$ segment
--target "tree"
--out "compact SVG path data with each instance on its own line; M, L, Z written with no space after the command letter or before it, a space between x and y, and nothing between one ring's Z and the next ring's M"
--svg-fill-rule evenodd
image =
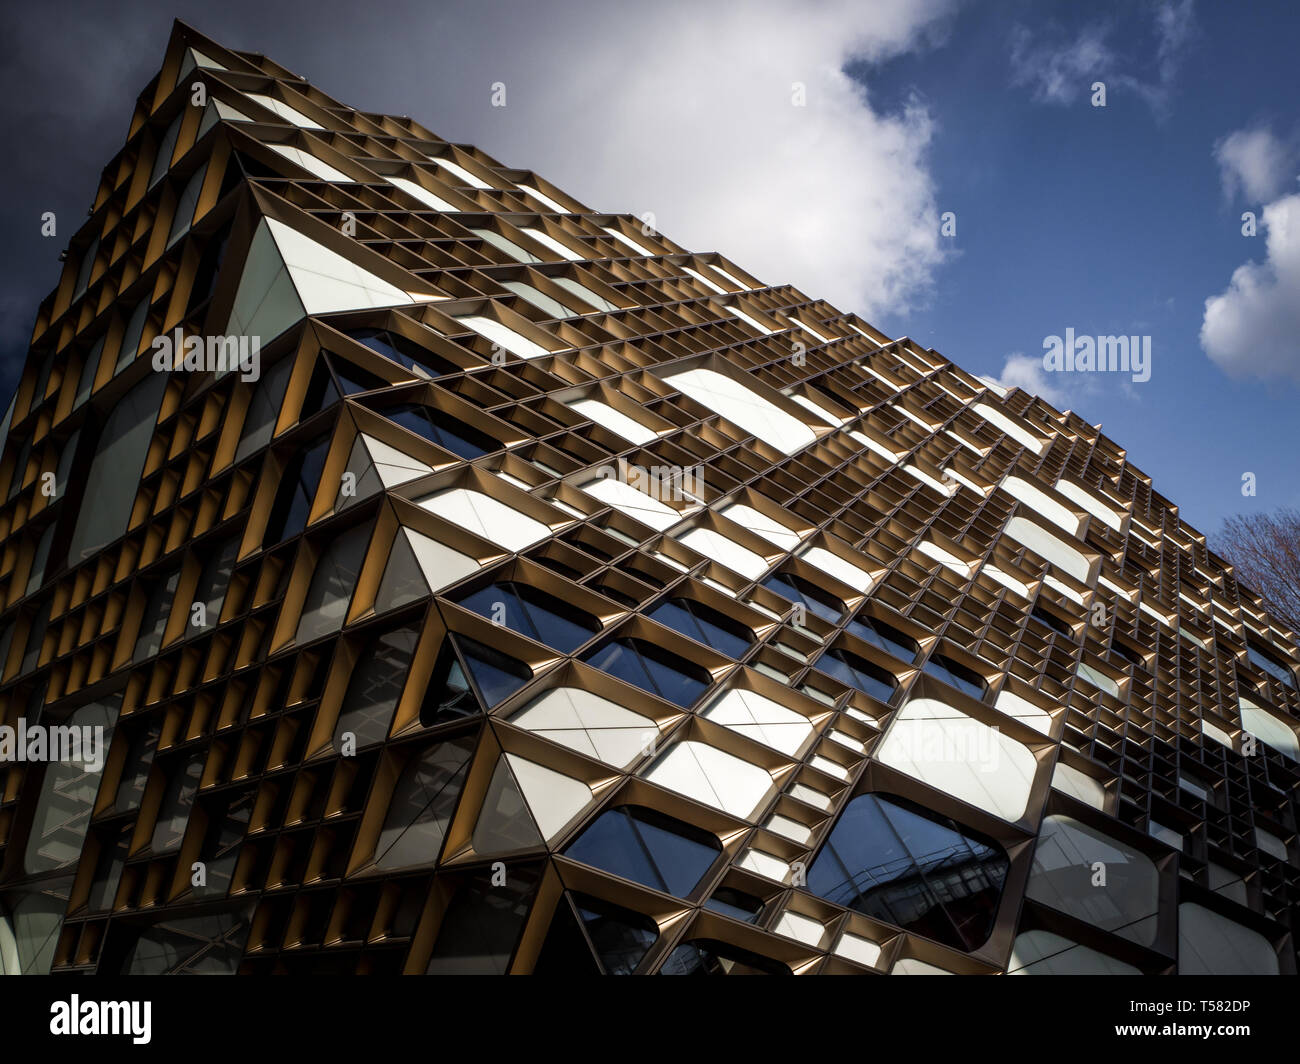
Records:
M1259 594L1272 614L1293 631L1300 631L1300 512L1292 508L1282 508L1272 513L1240 515L1226 519L1222 528L1212 539L1211 547L1235 567L1238 581Z

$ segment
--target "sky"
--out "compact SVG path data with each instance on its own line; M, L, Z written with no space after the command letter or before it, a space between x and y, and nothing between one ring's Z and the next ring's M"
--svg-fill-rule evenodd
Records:
M622 4L550 0L269 4L262 0L54 3L0 14L7 55L0 69L0 131L15 145L0 174L0 386L11 394L40 301L59 278L58 254L84 219L102 168L122 144L136 97L158 68L174 16L234 49L262 52L351 107L411 116L445 139L476 145L505 164L533 169L594 209L636 214L693 251L720 251L768 284L787 284L936 350L970 372L1024 388L1101 426L1193 526L1212 534L1226 516L1300 505L1296 415L1300 386L1300 112L1294 85L1300 15L1291 3L1104 2L1065 6L1013 0L767 0L708 4L685 0ZM1097 337L1130 336L1150 348L1149 374L1044 366L1053 336L1085 345ZM54 211L56 235L41 236L41 216Z

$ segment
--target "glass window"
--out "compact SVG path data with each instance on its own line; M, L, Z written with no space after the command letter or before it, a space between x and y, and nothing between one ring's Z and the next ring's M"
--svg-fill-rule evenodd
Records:
M167 380L167 374L149 373L124 396L113 409L101 433L94 458L91 463L69 548L69 564L76 564L111 543L126 531Z
M427 974L503 974L507 971L539 882L539 873L535 867L513 865L505 884L498 884L491 869L469 877L459 885L442 920Z
M977 700L982 700L987 689L987 683L982 676L963 665L941 654L935 654L924 664L924 671L928 674Z
M832 624L837 624L844 611L844 604L838 599L818 587L811 582L795 574L778 572L771 575L763 582L763 586L793 603L805 605L807 611Z
M968 952L985 943L991 931L1010 862L998 846L947 818L895 796L864 794L850 801L808 873L808 889L820 897Z
M664 892L684 897L692 892L722 850L720 843L709 833L644 807L628 805L606 811L567 848L566 855L576 860Z
M372 637L353 669L335 728L334 743L336 749L342 749L344 736L350 732L355 738L353 749L358 750L382 741L386 738L407 677L410 661L419 637L418 628L404 627Z
M460 793L474 748L473 736L467 736L433 745L412 757L404 768L393 793L375 851L375 863L378 868L391 869L435 863Z
M174 760L170 762L166 771L169 783L155 825L151 843L153 854L163 854L179 848L183 840L199 785L206 756L206 750L200 750L190 754L181 767Z
M329 436L322 436L295 451L282 475L263 540L263 546L272 546L300 533L305 527L329 446Z
M632 636L610 641L587 652L582 660L631 684L685 708L693 704L712 682L707 670L644 640Z
M646 752L650 743L659 733L655 722L651 719L592 693L576 687L556 687L535 698L510 718L513 724L601 761L620 767L625 767Z
M242 956L250 925L236 913L224 913L167 919L141 933L126 964L126 974L137 975L186 974L235 974Z
M448 635L440 654L421 712L421 723L427 727L461 718L496 706L522 688L533 677L529 667L513 658L462 635Z
M1252 642L1247 642L1247 655L1250 662L1271 677L1296 690L1296 679L1293 671L1277 661Z
M343 626L349 604L359 576L371 530L367 523L348 529L329 542L319 559L306 596L295 637L296 642L302 643L337 631Z
M720 887L704 903L704 907L747 923L757 923L764 907L762 899L732 887Z
M887 670L842 648L832 648L819 658L814 668L882 702L889 702L898 686L898 681Z
M632 974L658 938L658 928L654 920L642 914L584 894L574 894L572 899L605 974L620 975Z
M1148 946L1155 940L1159 874L1151 859L1139 851L1069 817L1056 815L1047 817L1041 825L1026 896L1095 926ZM1106 868L1106 889L1098 889L1094 882L1094 865L1100 861Z
M898 629L866 613L862 613L849 622L846 629L866 642L905 662L913 662L920 649L916 641Z
M74 863L79 857L94 805L120 704L118 695L111 702L93 703L77 709L66 720L47 732L52 741L59 735L60 750L57 758L52 747L45 752L50 759L45 769L32 819L23 865L28 874L46 873Z
M471 460L500 449L501 444L490 436L447 414L419 404L409 404L380 410L384 416L409 430L466 460Z
M753 632L741 623L713 608L692 599L676 597L663 602L649 614L650 618L690 638L705 644L733 658L742 658L754 640Z
M461 605L494 622L564 653L569 653L587 641L601 627L596 618L547 593L525 584L507 581L492 584L459 600Z
M458 370L455 365L399 334L384 330L363 328L347 330L347 335L379 354L412 370L423 376L440 376Z

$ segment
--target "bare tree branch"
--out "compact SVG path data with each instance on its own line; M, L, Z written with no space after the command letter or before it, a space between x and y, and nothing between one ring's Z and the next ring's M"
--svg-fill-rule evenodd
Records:
M1212 549L1235 565L1239 581L1259 594L1272 614L1292 630L1300 631L1300 513L1291 508L1281 508L1273 513L1244 515L1228 518L1221 529L1212 539Z

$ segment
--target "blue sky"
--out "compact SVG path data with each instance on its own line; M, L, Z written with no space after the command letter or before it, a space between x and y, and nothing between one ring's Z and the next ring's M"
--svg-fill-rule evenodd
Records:
M594 5L588 0L377 0L268 5L263 0L72 1L0 13L10 58L0 70L0 128L27 145L1 172L0 382L11 391L38 303L58 278L58 253L83 219L101 168L121 146L135 98L157 69L174 16L231 47L265 53L352 107L411 115L445 138L478 146L507 164L534 169L595 209L643 215L686 248L722 252L769 284L792 283L897 335L908 334L973 372L1020 384L1104 427L1194 526L1212 533L1226 515L1300 504L1294 411L1300 392L1300 130L1294 66L1300 19L1291 3L1232 5L1192 0L1047 4L1016 0L773 0L704 5L695 0ZM1150 335L1152 378L1141 385L1115 374L1043 374L1043 339L1069 329L1080 335ZM43 211L61 219L56 240L38 235ZM1258 236L1242 237L1240 214L1258 214ZM1107 107L1090 106L1090 85L1106 82ZM957 236L940 235L939 215L955 212ZM508 107L489 104L496 82L508 87ZM1244 472L1257 475L1257 496L1241 495Z
M1044 337L1074 328L1078 334L1146 334L1152 337L1152 379L1135 385L1123 374L1044 376L1061 401L1110 435L1201 531L1213 531L1226 515L1300 503L1297 455L1299 336L1277 357L1290 360L1287 376L1231 375L1209 358L1200 341L1206 299L1225 291L1237 266L1266 257L1265 234L1244 238L1240 214L1264 206L1240 188L1227 199L1214 145L1237 130L1268 130L1284 145L1298 133L1296 51L1300 25L1292 5L1188 5L1188 37L1161 86L1154 4L1060 5L1007 3L967 6L954 15L940 45L904 55L869 70L855 69L877 106L889 110L918 95L934 118L929 160L939 208L957 214L955 254L935 270L933 299L904 313L885 313L878 323L893 335L906 333L976 373L999 377L1011 352L1042 359ZM1079 66L1078 84L1069 99L1044 98L1044 71L1073 68L1052 58L1100 35L1111 59ZM1107 81L1107 107L1092 107L1089 88L1095 79ZM1242 473L1257 475L1257 496L1242 497ZM1020 31L1032 42L1017 54L1008 42ZM1296 156L1290 153L1289 191L1295 192ZM1258 368L1276 366L1260 353Z

